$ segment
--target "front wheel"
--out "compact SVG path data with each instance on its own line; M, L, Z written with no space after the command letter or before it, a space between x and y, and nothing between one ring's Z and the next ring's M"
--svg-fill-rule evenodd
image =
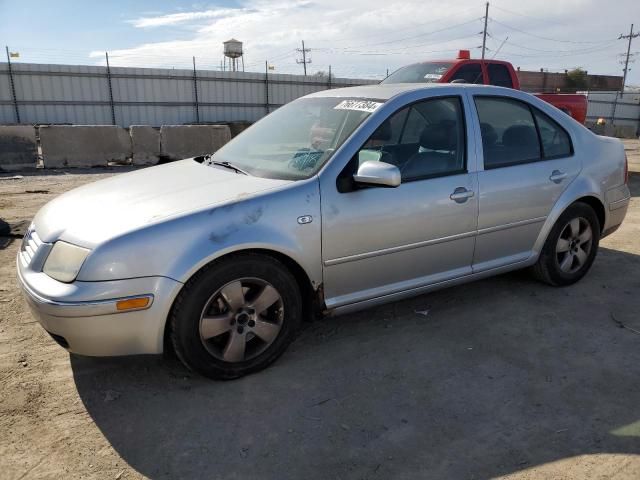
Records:
M175 303L171 317L172 342L177 355L187 367L211 378L222 379L231 379L263 369L278 358L285 350L294 337L300 323L302 313L300 291L295 279L282 263L270 257L253 254L242 254L214 263L199 273L186 284Z
M595 258L599 244L600 232L600 225L597 215L590 206L581 202L577 202L569 207L559 218L549 234L538 260L533 270L537 278L551 285L558 286L564 286L572 284L581 279L589 270Z

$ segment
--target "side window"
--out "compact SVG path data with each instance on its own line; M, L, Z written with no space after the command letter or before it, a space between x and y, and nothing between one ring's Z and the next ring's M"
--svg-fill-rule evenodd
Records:
M380 125L365 144L364 148L374 148L383 145L393 145L399 143L401 134L404 127L409 108L405 108L395 114Z
M534 108L533 107L534 114L540 134L543 152L545 158L552 158L568 156L572 155L572 147L570 138L568 134L560 125L545 114Z
M489 169L502 167L539 160L542 156L534 119L528 106L524 103L511 99L499 97L475 97L475 102L479 117L483 147L485 169Z
M463 65L455 72L449 82L456 80L464 80L464 83L471 84L482 84L483 80L482 71L480 63L469 63Z
M372 157L369 153L373 150L382 152L381 161L395 165L400 169L403 183L414 180L463 172L465 168L465 131L461 101L457 96L423 101L397 112L384 122L363 146L359 153L359 159L365 161ZM394 130L397 125L401 125L401 131L397 139Z
M419 143L421 134L424 129L424 124L423 119L419 111L415 108L411 108L406 122L405 127L402 133L402 142L405 144L410 144Z
M507 67L501 64L488 63L488 67L489 83L492 85L504 87L513 88L511 76L509 71Z

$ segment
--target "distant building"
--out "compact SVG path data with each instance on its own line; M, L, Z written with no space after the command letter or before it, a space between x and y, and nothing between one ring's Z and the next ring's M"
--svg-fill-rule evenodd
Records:
M532 92L575 92L575 89L567 86L567 74L542 71L526 71L517 69L517 73L522 90ZM616 91L622 89L622 76L602 75L588 75L586 80L589 87L585 90L596 91Z

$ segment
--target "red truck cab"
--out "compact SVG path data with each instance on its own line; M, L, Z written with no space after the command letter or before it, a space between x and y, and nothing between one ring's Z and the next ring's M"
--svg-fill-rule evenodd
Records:
M461 50L457 58L453 60L437 60L409 65L401 68L390 75L381 83L463 83L492 85L516 89L520 90L520 83L516 72L511 63L503 61L471 59L469 50ZM580 123L584 123L586 119L587 107L587 100L584 95L576 94L562 94L534 93L534 95L562 110Z

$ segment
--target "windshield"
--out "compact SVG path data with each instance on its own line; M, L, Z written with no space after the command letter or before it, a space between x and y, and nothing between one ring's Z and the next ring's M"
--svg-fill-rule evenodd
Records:
M333 153L370 114L384 102L380 100L333 98L302 98L285 105L264 118L216 152L212 158L212 162L227 162L251 175L269 178L286 179L303 179L313 175L326 163Z
M422 63L409 65L397 70L380 83L386 84L407 83L435 83L439 81L446 72L454 64L451 62L439 62L435 63Z

